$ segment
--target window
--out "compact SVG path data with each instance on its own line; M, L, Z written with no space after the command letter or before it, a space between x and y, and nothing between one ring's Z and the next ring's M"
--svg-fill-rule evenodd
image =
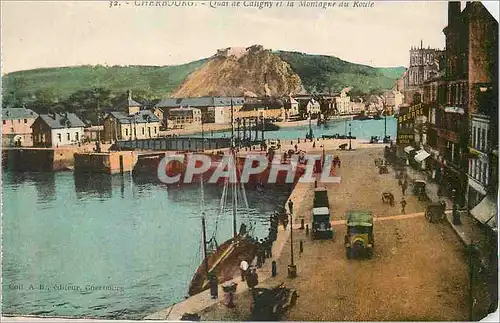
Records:
M476 134L476 127L474 126L472 127L471 138L470 136L471 140L471 146L475 148L476 144L475 146Z
M486 134L486 130L484 127L482 130L482 150L485 151L487 150L487 143Z
M479 128L477 128L476 146L476 149L482 149L480 148L481 138L481 129Z
M27 119L24 119L24 123L26 124L27 123Z
M482 181L482 183L486 185L487 183L487 166L489 166L485 163L483 163Z
M157 128L155 126L154 128L154 132L156 135L157 131Z
M79 134L77 131L75 134L75 141L79 141Z
M142 128L142 135L146 134L145 133L145 130L143 126Z
M67 133L67 140L70 141L71 140L70 135L70 133Z
M59 133L57 134L58 142L61 142L62 139L61 134L62 133Z
M479 180L481 175L480 176L481 170L481 164L482 162L478 160L476 160L475 171L474 178L477 180Z
M3 125L7 124L6 123L6 120L3 120Z
M125 136L128 136L128 129L125 129Z

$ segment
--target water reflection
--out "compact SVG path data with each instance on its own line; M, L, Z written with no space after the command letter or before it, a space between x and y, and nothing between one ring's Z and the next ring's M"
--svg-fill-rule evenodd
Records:
M56 200L56 191L55 172L40 172L38 173L33 173L31 178L35 184L37 192L37 198L39 202L44 203L50 202Z
M91 173L74 173L74 182L76 195L78 199L87 199L89 194L92 196L97 196L101 198L105 198L109 199L112 198L112 175Z
M31 184L35 187L37 194L37 203L44 204L53 201L56 197L56 193L55 172L19 172L7 171L3 173L3 179L4 185L8 185L15 190Z

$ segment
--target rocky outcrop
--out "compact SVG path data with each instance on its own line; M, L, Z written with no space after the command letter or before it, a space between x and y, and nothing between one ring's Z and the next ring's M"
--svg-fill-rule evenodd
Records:
M243 50L240 48L236 49L230 48L220 50L201 67L189 75L180 87L174 91L173 97L225 96L242 96L246 93L251 93L261 96L283 96L300 92L302 88L300 77L291 69L289 65L278 56L258 45L254 45Z

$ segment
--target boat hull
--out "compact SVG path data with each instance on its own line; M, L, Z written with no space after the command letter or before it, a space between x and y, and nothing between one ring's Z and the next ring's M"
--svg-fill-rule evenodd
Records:
M211 254L205 259L202 262L196 271L190 283L188 291L189 296L195 295L209 288L209 283L206 271L205 261L208 261L208 266L210 274L215 274L219 283L223 283L232 279L238 274L241 261L245 260L250 263L256 255L257 251L256 245L246 236L238 236L235 239L231 238L222 244Z

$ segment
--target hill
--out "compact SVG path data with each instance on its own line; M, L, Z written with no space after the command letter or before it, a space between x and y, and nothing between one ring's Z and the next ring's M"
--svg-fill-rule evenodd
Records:
M95 66L83 66L39 69L22 71L10 73L3 77L4 96L16 91L17 97L32 97L41 92L49 92L57 99L63 99L68 97L72 94L83 89L100 88L110 89L114 93L123 93L129 89L140 91L153 98L160 98L168 95L181 84L188 75L204 64L205 58L187 64L172 66L117 66L107 67L99 65Z
M180 87L173 93L174 97L224 96L241 96L249 92L253 93L259 96L267 95L274 96L282 96L300 92L302 88L300 77L291 69L289 65L271 52L260 46L256 45L246 48L228 48L220 51L200 68L192 73Z
M364 65L347 62L333 56L313 55L297 52L277 51L276 54L284 61L288 63L291 67L300 77L305 88L309 92L321 92L325 91L336 92L340 91L343 87L351 87L357 92L368 93L374 91L380 91L390 89L398 78L404 73L405 67L385 68L376 68Z

